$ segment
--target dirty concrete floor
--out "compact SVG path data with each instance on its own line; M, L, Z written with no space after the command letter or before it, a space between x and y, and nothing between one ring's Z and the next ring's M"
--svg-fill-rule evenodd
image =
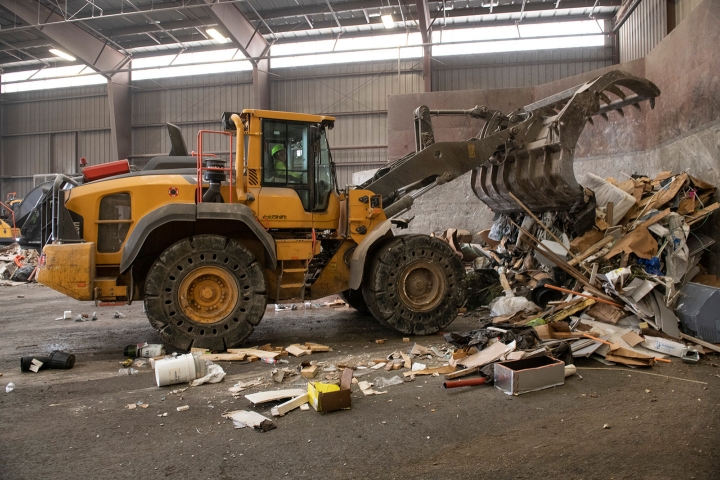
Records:
M258 362L245 365L222 363L228 375L221 384L190 388L180 396L169 394L174 387L158 388L148 367L135 376L117 376L123 346L142 341L160 341L143 315L141 305L95 309L91 304L74 301L38 285L0 288L0 429L0 479L35 478L298 478L526 478L715 479L720 465L720 356L705 356L698 366L676 362L642 371L702 381L708 385L643 374L639 371L580 370L583 379L571 376L563 387L512 397L487 386L442 390L442 378L423 378L386 389L388 394L368 397L354 391L352 410L327 414L296 410L276 420L277 429L266 433L235 428L220 416L225 410L252 409L244 397L235 401L227 390L234 382L267 375L272 366ZM358 355L374 358L408 346L399 335L349 308L269 312L245 345L284 345L308 341L329 344L335 351L311 355L314 360L331 362ZM76 354L76 368L21 374L19 356L44 353L61 348ZM54 321L65 310L100 315L97 322ZM448 330L465 331L473 328L478 320L459 317ZM425 345L443 345L440 335L411 339ZM127 410L125 405L141 401L151 405L146 409ZM582 360L578 367L605 367L592 360ZM114 309L125 313L127 318L111 319ZM15 382L15 391L5 394L6 383ZM253 409L269 417L269 407ZM385 345L376 345L376 338L387 338ZM180 405L189 405L189 411L177 412Z

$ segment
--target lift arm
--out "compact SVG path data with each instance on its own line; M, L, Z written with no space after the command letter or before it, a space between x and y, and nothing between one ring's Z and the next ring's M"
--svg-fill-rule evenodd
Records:
M648 100L652 108L660 91L652 82L615 69L586 83L528 105L507 115L484 106L478 106L469 110L431 110L424 106L415 111L416 151L381 169L360 187L382 195L386 216L390 218L411 207L414 199L438 185L451 181L472 170L472 188L476 195L493 210L499 213L519 212L520 208L509 194L514 194L533 211L567 210L583 198L582 190L575 178L573 167L575 145L587 122L593 123L592 117L600 115L606 119L609 112L615 111L624 116L622 108L631 105L639 109L641 102ZM478 135L466 141L435 143L430 115L467 115L485 120L485 125Z

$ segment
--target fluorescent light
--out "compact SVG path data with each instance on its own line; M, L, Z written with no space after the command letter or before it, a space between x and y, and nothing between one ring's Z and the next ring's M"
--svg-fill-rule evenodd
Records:
M75 57L69 54L64 52L57 49L50 49L49 52L59 57L69 61L75 61L76 59Z
M382 14L381 19L385 27L385 28L389 29L394 28L395 24L394 20L392 16L393 15L383 15Z
M229 40L220 33L220 32L213 28L211 28L206 30L206 33L212 37L214 39L220 43L224 44Z

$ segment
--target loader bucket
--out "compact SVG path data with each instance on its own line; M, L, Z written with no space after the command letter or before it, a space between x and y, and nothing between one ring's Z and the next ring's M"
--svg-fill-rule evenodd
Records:
M509 213L523 211L517 202L510 197L509 193L513 194L531 210L537 212L570 210L574 205L583 200L583 191L575 178L573 166L575 145L586 123L593 122L592 117L603 116L607 121L607 113L615 111L624 116L622 108L631 105L639 109L640 103L647 100L654 109L654 100L660 93L659 89L648 80L615 70L598 77L594 80L541 100L508 115L511 122L514 116L529 115L532 121L522 142L500 148L489 161L472 171L471 185L475 195L497 213ZM487 136L497 133L483 131L482 135Z

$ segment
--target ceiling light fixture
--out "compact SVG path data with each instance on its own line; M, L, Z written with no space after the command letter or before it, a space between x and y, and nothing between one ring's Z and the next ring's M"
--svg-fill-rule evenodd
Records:
M227 43L228 39L221 34L220 32L213 28L211 28L206 30L206 33L212 37L212 38L220 43Z
M62 58L69 61L76 61L75 57L69 54L57 49L51 49L48 51L58 57Z
M392 15L383 15L382 14L381 19L386 29L390 29L395 27L395 23Z

